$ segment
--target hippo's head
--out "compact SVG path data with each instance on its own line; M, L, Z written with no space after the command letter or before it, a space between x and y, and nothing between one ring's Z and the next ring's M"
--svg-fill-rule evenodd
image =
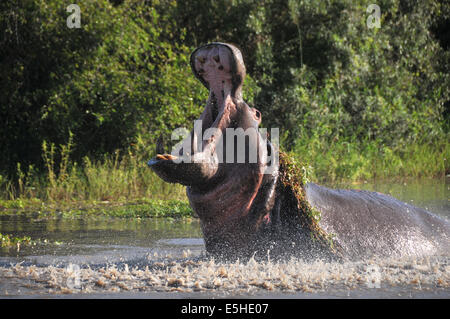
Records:
M242 99L242 87L246 72L241 52L233 45L222 43L211 43L198 48L192 53L190 62L194 74L209 91L209 97L205 108L197 123L202 127L196 127L182 144L188 146L169 154L159 154L148 163L158 176L167 182L180 183L187 186L187 194L193 209L200 218L205 239L207 251L222 254L227 250L247 249L253 245L254 235L264 222L264 218L274 204L274 193L278 174L277 167L273 162L275 151L270 142L257 130L262 118L259 111L248 106ZM157 149L157 153L163 153L162 149Z

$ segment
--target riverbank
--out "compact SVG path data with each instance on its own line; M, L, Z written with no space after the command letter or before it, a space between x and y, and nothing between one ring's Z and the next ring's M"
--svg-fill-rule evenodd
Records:
M178 218L190 219L195 217L187 199L185 195L178 194L179 199L154 199L150 198L106 200L82 200L60 201L32 198L0 199L0 215L29 215L53 218L90 218L105 217L130 218L163 218L167 219ZM435 211L444 211L446 207L428 207L428 201L442 201L450 195L450 190L447 186L450 182L450 176L441 178L422 178L418 179L408 178L394 180L360 181L346 181L338 183L330 183L324 182L323 185L336 188L351 188L382 192L393 196L401 200Z
M31 199L0 200L0 215L22 214L24 215L31 214L48 217L57 217L70 218L106 216L128 218L192 218L193 214L188 202L181 200L169 200L147 199L136 200L127 202L116 202L104 201L98 202L94 201L64 202L56 203L52 202L48 203L36 198Z

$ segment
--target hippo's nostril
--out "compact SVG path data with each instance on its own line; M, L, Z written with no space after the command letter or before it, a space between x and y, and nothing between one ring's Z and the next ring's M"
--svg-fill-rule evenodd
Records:
M198 71L199 74L203 74L205 72L203 68L200 68Z
M219 70L223 70L224 67L221 65L218 67Z
M213 58L217 63L220 62L220 58L219 55L215 55Z
M198 56L197 59L199 62L203 64L204 62L205 64L206 58L202 56Z

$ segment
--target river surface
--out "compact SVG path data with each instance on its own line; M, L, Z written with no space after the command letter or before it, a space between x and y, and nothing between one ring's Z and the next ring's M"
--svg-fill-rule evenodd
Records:
M192 297L297 298L450 298L450 256L440 256L424 258L370 260L340 263L310 262L294 259L279 262L274 260L225 263L216 262L204 256L204 245L198 221L151 219L99 218L73 219L23 215L0 216L0 233L21 237L28 236L35 240L40 240L35 246L26 247L0 248L0 298L32 297L77 298L188 298ZM389 194L404 201L426 209L450 220L450 179L445 180L429 180L404 183L343 185L339 187L373 190Z

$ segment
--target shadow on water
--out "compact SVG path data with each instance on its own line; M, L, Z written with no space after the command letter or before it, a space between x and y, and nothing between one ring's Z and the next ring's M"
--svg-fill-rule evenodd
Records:
M0 233L21 237L28 236L34 240L41 239L36 245L25 247L0 248L0 297L48 296L87 295L105 297L113 296L171 298L195 296L206 297L215 295L269 297L319 298L326 297L429 297L448 298L450 294L450 263L449 256L401 261L396 260L366 261L342 264L308 263L297 260L281 262L276 261L220 264L204 257L204 246L199 221L152 219L98 218L77 219L32 217L20 214L15 216L0 216ZM373 190L389 194L404 201L429 210L450 220L450 185L444 181L435 181L419 181L406 183L343 185L337 187ZM74 278L79 281L77 285L72 285Z

